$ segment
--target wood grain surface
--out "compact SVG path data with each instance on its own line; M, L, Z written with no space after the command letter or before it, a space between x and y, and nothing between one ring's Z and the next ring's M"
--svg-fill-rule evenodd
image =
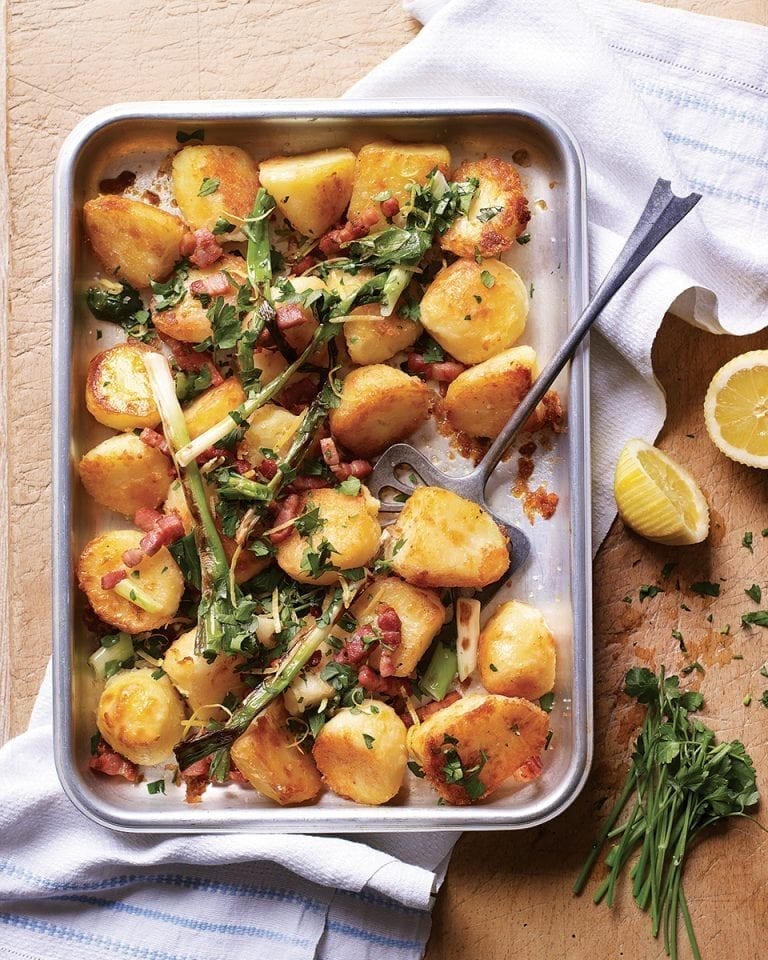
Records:
M418 28L395 0L303 0L292 6L267 0L93 0L89 2L10 0L7 19L5 163L9 182L0 174L0 298L7 275L8 310L0 312L0 384L6 401L0 409L0 523L7 535L0 537L0 738L23 730L50 651L50 270L50 184L54 158L64 136L85 114L113 102L135 99L336 96L415 35ZM765 333L742 339L710 336L667 317L654 347L655 369L666 390L670 414L659 445L691 466L713 506L713 533L706 545L674 551L646 544L615 524L595 563L596 759L589 784L572 808L555 822L527 832L465 835L459 843L437 906L427 960L498 960L520 954L528 958L657 958L664 952L651 940L647 920L624 898L612 913L570 896L571 885L613 792L623 777L638 717L620 692L623 673L634 663L685 665L671 630L678 628L707 673L688 678L706 694L709 720L722 737L741 737L757 761L762 792L766 792L768 714L758 702L764 686L757 669L768 657L768 646L761 631L739 629L740 615L751 603L742 592L754 581L766 585L768 498L764 475L723 459L707 440L701 413L704 388L715 369L732 355L768 344ZM766 836L746 820L710 836L694 852L685 884L706 959L754 960L764 952L768 862ZM667 4L768 24L768 0L687 0ZM722 580L722 595L716 601L688 595L687 585L702 578ZM640 604L638 587L655 582L666 591ZM755 531L754 554L740 545L745 530ZM663 565L673 559L678 566L666 581L659 580Z

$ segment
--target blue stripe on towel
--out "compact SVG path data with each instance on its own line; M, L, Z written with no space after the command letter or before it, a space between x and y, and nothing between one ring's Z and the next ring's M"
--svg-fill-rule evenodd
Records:
M695 179L691 179L687 181L691 188L721 199L745 204L761 210L768 210L768 198L763 198L745 194L733 190L721 188L716 185Z
M256 887L246 884L224 882L173 874L126 874L99 881L64 882L51 879L34 873L9 861L0 860L0 872L5 872L22 878L52 892L81 891L102 891L116 889L135 884L153 884L175 886L239 897L248 897L270 901L301 904L316 912L323 912L327 909L324 903L281 889Z
M169 953L158 949L141 947L105 936L56 923L52 923L10 913L0 912L0 923L15 928L45 935L61 941L106 948L118 954L138 960L199 960L199 958L186 954Z
M197 931L236 936L251 936L301 947L308 947L312 945L309 940L248 924L215 923L203 920L181 916L124 902L82 895L66 895L53 898L55 899L84 904L178 926Z
M768 170L768 160L759 156L740 153L669 131L664 131L664 135L669 142L745 164Z
M360 940L383 947L399 949L424 950L424 943L420 941L394 938L377 934L337 921L329 920L326 926L327 930L334 933Z
M764 114L746 110L740 110L724 106L720 103L692 93L688 91L672 89L651 81L636 80L633 85L640 92L677 106L728 118L752 126L768 129L768 117Z

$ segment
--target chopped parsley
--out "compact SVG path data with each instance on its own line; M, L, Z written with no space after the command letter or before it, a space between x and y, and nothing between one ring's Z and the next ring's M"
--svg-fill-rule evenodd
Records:
M761 610L743 614L741 618L742 625L746 626L757 625L763 627L768 627L768 610Z
M530 242L531 238L530 234L526 233L516 238L516 242L521 245L524 245Z
M663 589L655 585L642 585L639 589L639 598L640 602L647 598L652 598L663 591Z
M549 713L552 711L554 703L554 692L548 692L539 699L539 706L544 712Z
M501 206L493 206L481 208L478 212L477 216L477 220L482 223L486 223L493 219L503 211L504 208L502 204Z
M746 589L745 590L746 595L750 597L754 602L760 604L762 597L762 592L759 584L753 583L750 588Z
M692 592L702 596L707 596L718 597L720 594L721 584L709 581L700 581L690 584L689 589Z
M748 549L752 553L754 552L753 547L753 535L752 531L746 531L742 538L742 546Z
M425 775L423 769L419 764L414 761L408 761L407 766L408 768L414 776L420 779L424 779Z
M149 782L146 784L149 795L154 795L159 793L166 794L166 784L164 779L160 779L155 781Z
M150 285L153 295L153 301L152 306L155 312L161 312L177 305L182 301L186 293L185 281L188 275L186 267L179 267L165 283L150 281Z
M339 486L339 491L348 496L356 496L359 494L361 487L361 482L359 478L352 476L341 482Z
M363 733L362 735L365 745L368 750L373 750L373 746L375 742L375 738L369 734Z
M206 197L216 192L220 185L220 180L216 178L209 178L207 177L202 180L198 193L198 197Z
M204 141L205 133L203 128L199 128L189 132L178 130L176 133L176 141L180 144L184 144L190 141L195 140Z

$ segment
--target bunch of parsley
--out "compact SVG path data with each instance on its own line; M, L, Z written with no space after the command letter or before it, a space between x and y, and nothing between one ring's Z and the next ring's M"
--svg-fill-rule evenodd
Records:
M682 884L685 857L695 837L712 824L732 816L746 816L745 809L758 801L754 765L740 741L716 744L714 731L691 715L700 709L704 700L699 692L680 690L678 676L666 677L663 667L657 676L646 668L632 668L625 677L625 691L649 708L636 744L625 785L574 886L574 893L580 894L607 840L614 840L605 861L610 872L593 897L596 904L604 899L611 907L620 875L639 849L639 857L629 871L634 899L642 910L650 912L654 938L662 931L667 955L676 959L678 919L682 916L694 958L701 958ZM616 826L618 818L629 804L629 813L622 825Z

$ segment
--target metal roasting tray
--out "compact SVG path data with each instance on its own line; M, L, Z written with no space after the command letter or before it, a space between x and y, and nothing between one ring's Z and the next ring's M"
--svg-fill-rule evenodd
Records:
M567 405L568 429L537 460L532 486L542 482L561 497L553 519L529 524L511 491L518 457L514 452L491 479L491 502L502 515L520 523L532 540L532 555L499 596L530 601L543 610L557 641L558 661L550 748L545 752L543 777L525 786L509 783L488 801L469 807L441 806L434 791L410 775L398 796L387 805L365 808L327 792L313 805L281 808L256 792L235 785L209 788L201 804L186 805L181 788L150 796L145 788L89 771L89 745L99 691L86 661L94 646L82 623L82 601L73 573L82 546L96 533L128 522L96 505L80 487L76 465L84 452L109 434L85 411L84 376L90 356L123 337L89 316L83 294L98 268L84 241L79 211L102 179L128 168L138 172L137 190L160 159L176 148L176 131L204 127L207 143L235 143L250 151L254 159L343 145L354 149L374 139L440 142L450 146L453 162L490 153L523 161L520 171L531 206L530 244L516 245L505 257L533 288L530 317L522 342L533 345L544 363L587 301L587 264L584 167L580 149L567 129L553 116L535 106L496 98L392 101L344 100L157 102L126 104L103 109L83 120L67 138L59 153L54 182L53 307L53 505L53 637L55 760L64 791L86 816L115 829L140 832L293 832L410 831L527 828L554 818L574 800L587 778L592 754L592 657L588 354L584 344L556 385ZM468 465L423 437L449 469L463 473Z

